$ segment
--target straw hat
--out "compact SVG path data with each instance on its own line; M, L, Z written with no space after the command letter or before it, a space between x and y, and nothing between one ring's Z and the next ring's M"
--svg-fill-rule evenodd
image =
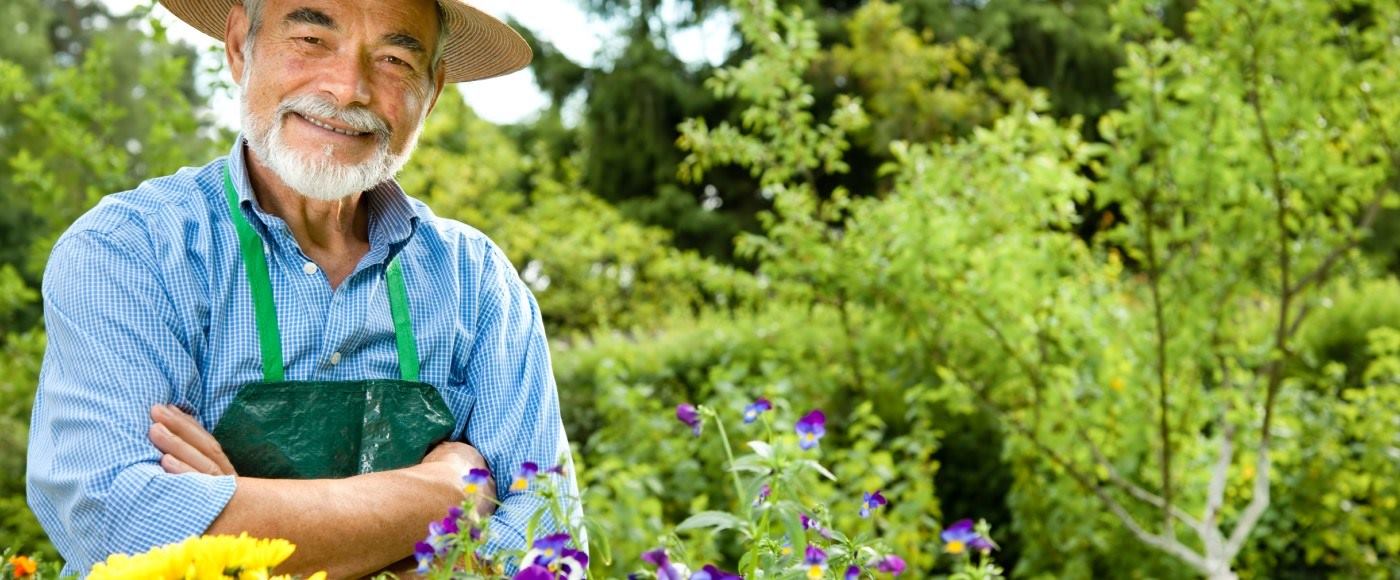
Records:
M514 29L497 19L459 0L437 0L447 21L448 38L441 49L446 82L451 83L487 79L517 71L528 65L532 59L532 51L528 44ZM229 11L243 0L159 0L163 5L175 15L198 30L222 42Z

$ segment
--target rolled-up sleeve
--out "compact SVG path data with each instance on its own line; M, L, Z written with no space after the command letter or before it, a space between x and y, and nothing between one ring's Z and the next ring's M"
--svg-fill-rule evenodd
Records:
M180 401L176 395L198 380L198 368L178 330L171 304L141 237L109 232L77 231L65 235L54 248L43 283L44 309L48 340L33 412L28 455L27 489L30 506L68 564L64 573L81 574L112 553L135 553L204 532L232 497L235 479L193 474L167 475L159 465L161 454L147 438L151 405Z
M523 462L535 462L542 471L564 461L565 481L561 492L574 499L579 495L561 415L546 336L536 300L500 250L488 242L476 324L476 334L467 374L475 395L475 406L465 430L469 441L482 453L497 481L497 493L502 503L491 522L492 537L487 546L488 551L523 548L527 524L534 513L547 507L534 493L511 491L510 484ZM581 516L581 506L575 500L562 507L572 521ZM547 512L541 521L541 530L561 529L561 524ZM511 570L514 563L505 562Z

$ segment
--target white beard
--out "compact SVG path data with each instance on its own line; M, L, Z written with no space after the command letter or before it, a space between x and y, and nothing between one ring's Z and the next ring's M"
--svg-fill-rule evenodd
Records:
M424 123L417 123L404 151L397 155L389 151L390 128L380 117L363 108L340 109L323 97L316 95L302 95L285 99L269 118L256 118L249 109L248 97L242 97L242 121L249 146L260 162L270 169L293 190L307 198L324 201L336 201L365 191L393 178L409 159ZM300 153L286 144L280 133L286 116L296 113L336 121L357 131L372 133L379 144L370 159L358 164L343 164L334 160L334 144L326 144L319 155Z

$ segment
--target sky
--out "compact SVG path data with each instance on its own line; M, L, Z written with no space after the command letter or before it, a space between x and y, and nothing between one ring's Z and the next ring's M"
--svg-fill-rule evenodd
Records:
M469 0L472 5L502 19L513 18L561 51L573 61L595 66L622 41L617 34L618 24L586 14L579 7L580 0ZM536 86L532 73L528 69L507 76L457 85L470 105L485 119L500 124L528 121L549 104L547 98ZM683 61L693 64L705 62L719 64L734 44L732 20L727 13L721 11L699 26L680 31L672 36L672 48ZM166 23L172 37L202 47L213 47L217 42L187 26L161 7L156 16ZM211 105L220 124L235 128L238 123L238 108L235 94L214 95ZM126 13L145 0L101 0L117 13ZM679 20L680 8L671 3L662 12L671 21Z

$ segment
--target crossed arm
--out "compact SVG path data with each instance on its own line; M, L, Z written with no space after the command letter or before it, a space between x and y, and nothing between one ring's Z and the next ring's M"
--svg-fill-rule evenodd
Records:
M358 577L384 568L412 553L413 544L424 537L427 522L441 517L452 506L463 500L461 474L472 468L485 468L485 461L475 448L462 443L446 442L433 449L419 465L397 470L362 475L340 480L278 480L238 477L234 496L205 533L236 535L245 531L251 536L287 539L298 547L295 553L278 571L303 574L325 569L331 578ZM215 476L236 476L235 470L215 439L192 417L169 405L154 405L151 410L152 425L147 436L162 454L160 465L169 474L200 473ZM480 515L489 516L494 509L495 487L492 483L473 499Z

